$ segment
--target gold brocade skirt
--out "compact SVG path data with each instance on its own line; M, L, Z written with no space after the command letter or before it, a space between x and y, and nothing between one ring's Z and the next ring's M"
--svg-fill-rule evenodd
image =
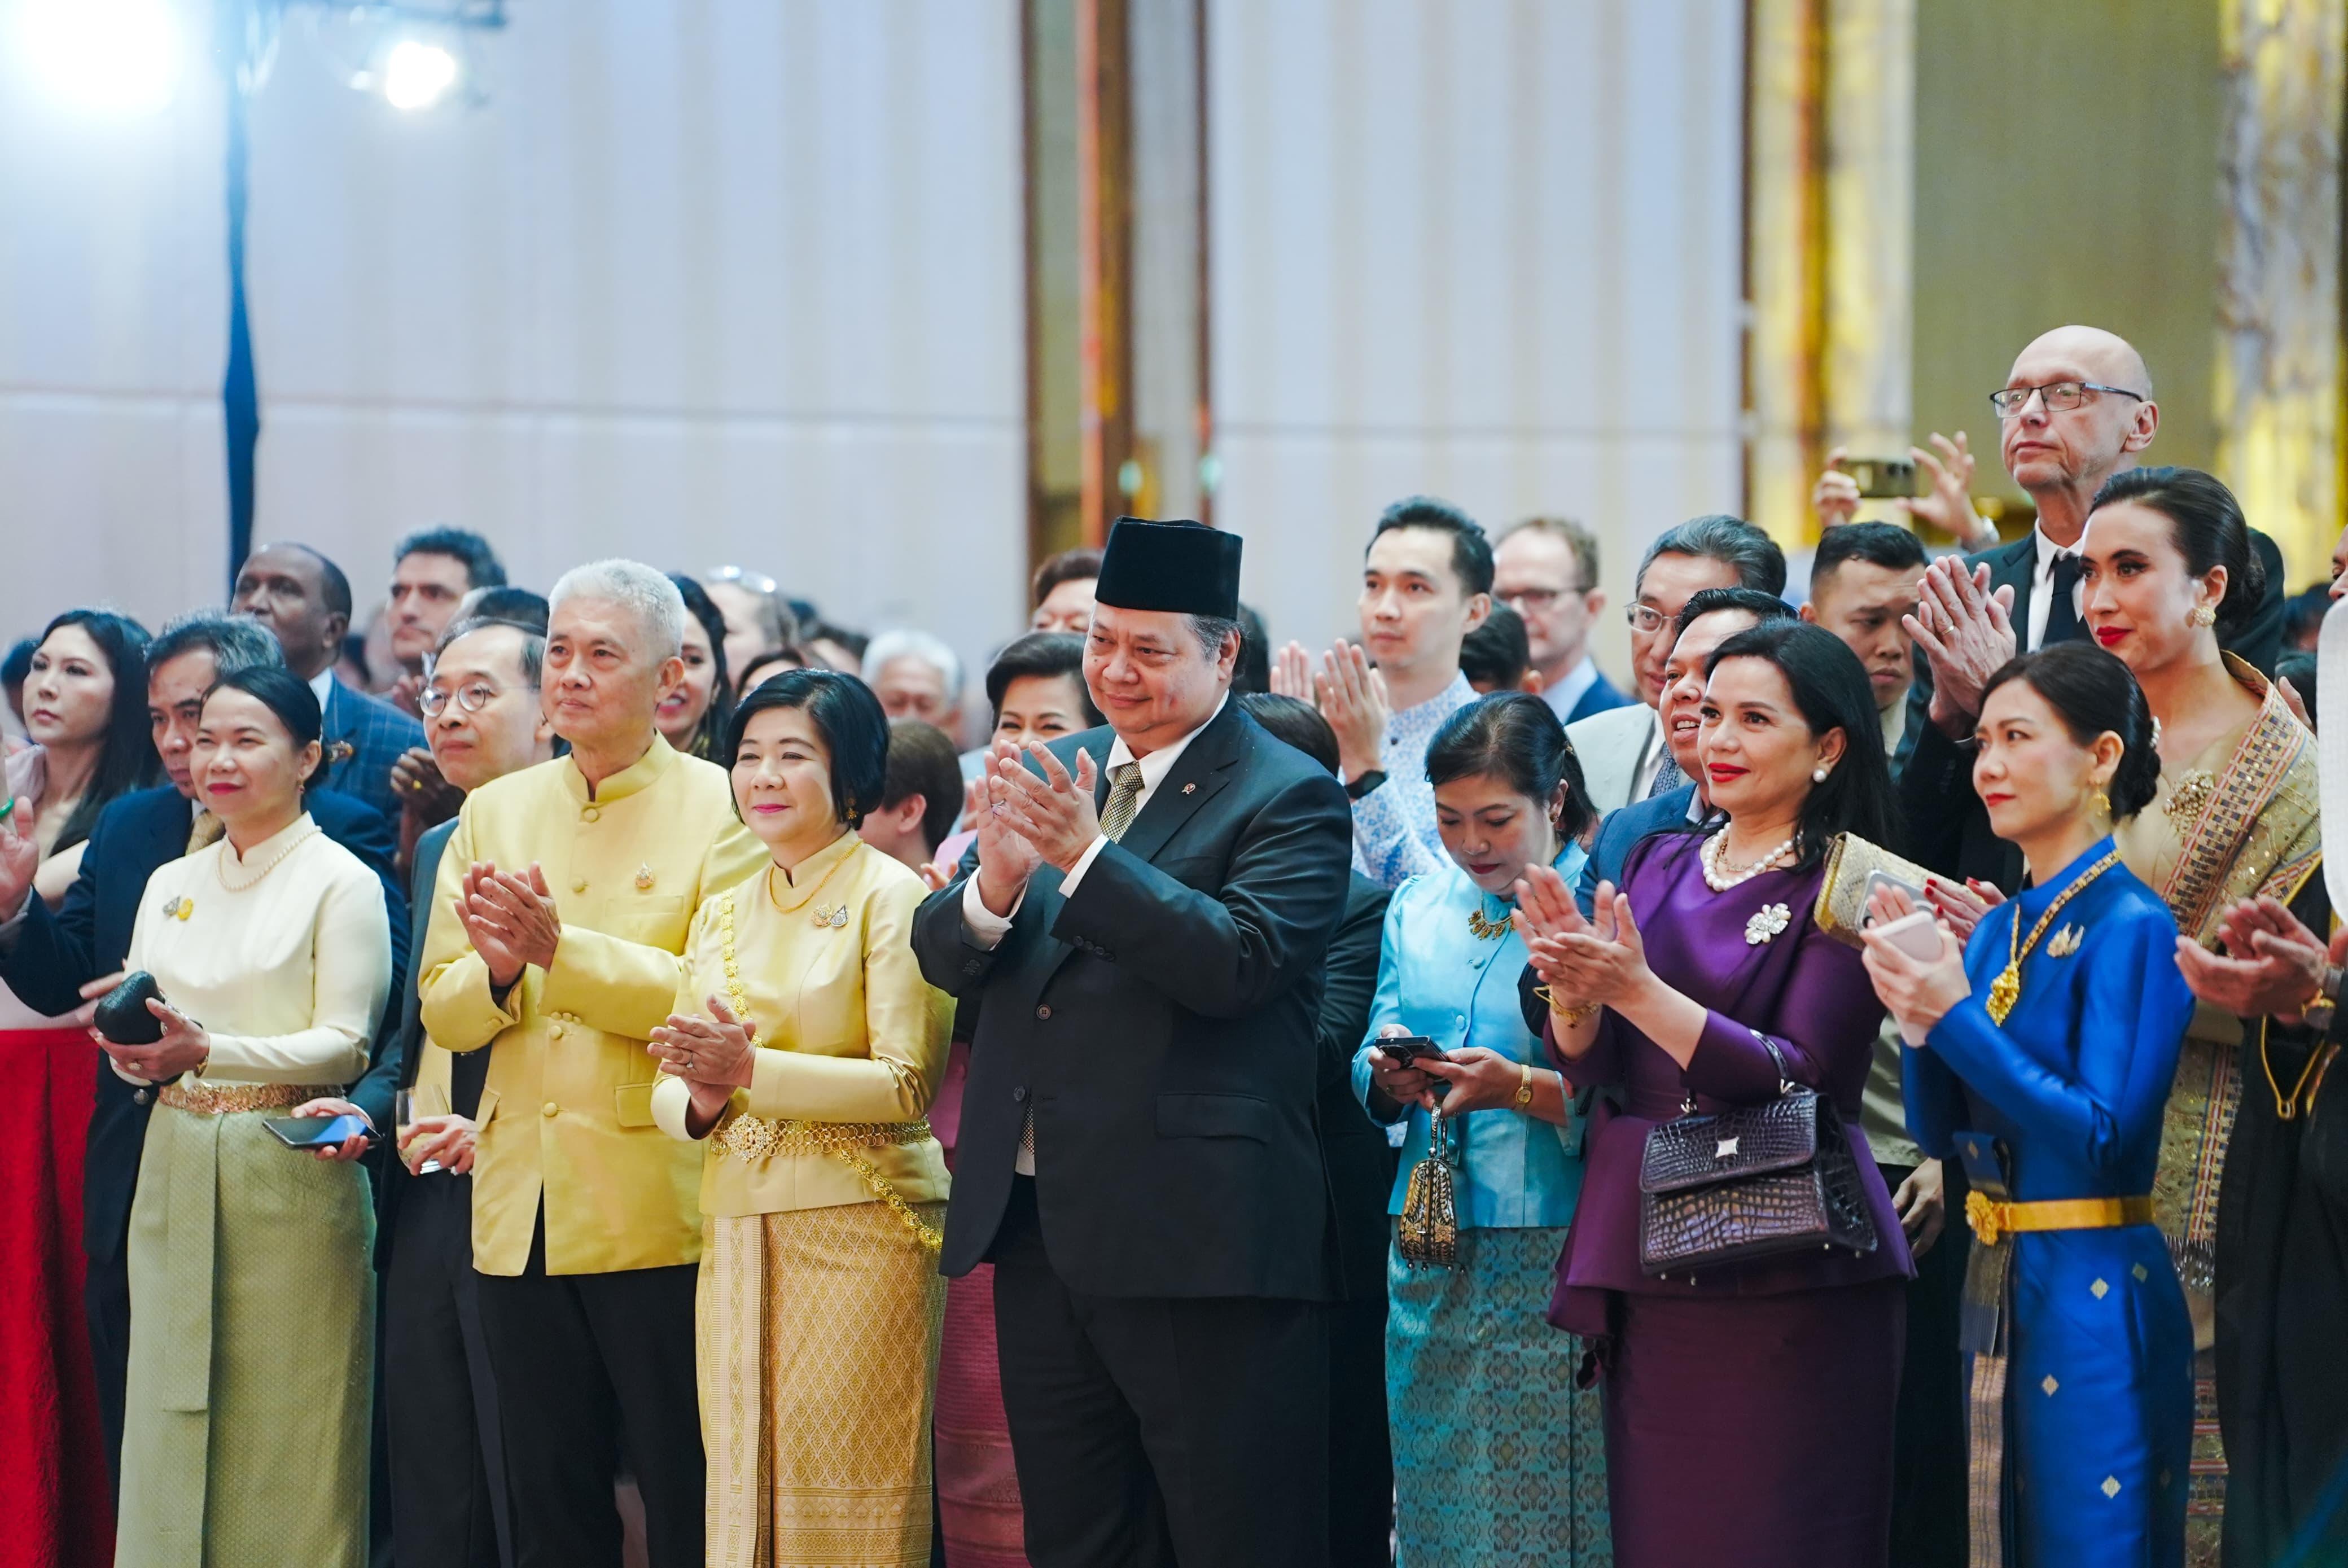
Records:
M887 1206L876 1202L777 1213L706 1218L697 1296L697 1361L707 1473L708 1568L819 1568L901 1564L922 1568L930 1562L932 1483L930 1431L945 1289L935 1258ZM911 1204L927 1223L942 1223L944 1202Z

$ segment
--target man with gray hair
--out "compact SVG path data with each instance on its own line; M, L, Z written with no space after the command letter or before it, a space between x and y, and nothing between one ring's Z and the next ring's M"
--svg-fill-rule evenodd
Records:
M434 1043L459 1055L489 1050L474 1162L473 1245L482 1327L501 1413L516 1561L618 1568L622 1536L611 1484L623 1456L642 1491L653 1568L700 1568L704 1542L704 1467L695 1388L695 1302L701 1150L662 1134L650 1111L656 1074L646 1043L675 1006L688 923L705 896L749 880L767 861L736 816L726 770L672 750L654 727L659 696L681 679L685 607L675 584L650 566L616 559L575 568L554 586L541 676L545 717L571 754L485 782L467 797L440 862L420 976L419 1024Z
M1782 596L1787 573L1784 552L1763 531L1742 520L1716 513L1691 520L1663 532L1649 546L1634 582L1634 600L1628 611L1637 703L1587 717L1567 727L1594 805L1601 817L1630 802L1671 793L1688 781L1665 743L1658 714L1679 616L1694 594L1705 589L1743 588Z
M862 658L861 676L880 698L890 719L919 718L960 739L962 719L963 672L961 660L942 640L920 630L900 629L882 632L871 639Z

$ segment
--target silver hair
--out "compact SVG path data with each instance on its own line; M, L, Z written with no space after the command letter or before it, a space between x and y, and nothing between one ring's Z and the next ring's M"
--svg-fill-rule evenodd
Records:
M867 685L877 687L880 677L887 664L898 658L913 657L939 671L944 681L949 702L958 702L963 695L963 675L961 659L946 643L932 634L917 629L902 628L881 632L871 638L862 657L861 675Z
M571 596L603 600L623 606L633 614L651 641L649 651L656 662L679 655L683 651L686 610L681 593L664 573L636 561L612 558L576 566L561 575L549 594L550 613Z

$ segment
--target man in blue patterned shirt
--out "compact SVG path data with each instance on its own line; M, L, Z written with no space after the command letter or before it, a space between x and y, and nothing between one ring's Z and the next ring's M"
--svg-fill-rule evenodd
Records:
M1337 735L1344 778L1354 805L1354 870L1385 886L1395 887L1410 875L1447 870L1425 767L1426 746L1447 718L1478 696L1459 668L1461 643L1489 614L1494 554L1483 530L1459 508L1428 497L1411 497L1390 505L1379 519L1367 550L1359 606L1363 643L1338 642L1312 672L1303 648L1292 643L1282 652L1273 684L1276 692L1313 699Z

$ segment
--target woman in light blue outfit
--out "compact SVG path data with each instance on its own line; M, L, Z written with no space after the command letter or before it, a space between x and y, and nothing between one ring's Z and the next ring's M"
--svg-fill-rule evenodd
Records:
M1516 983L1529 954L1510 923L1518 879L1532 865L1552 864L1570 883L1584 856L1575 841L1591 816L1579 766L1552 711L1535 696L1494 695L1456 713L1430 741L1426 764L1450 870L1406 880L1388 906L1368 1038L1354 1061L1354 1088L1372 1117L1388 1123L1408 1117L1407 1139L1388 1212L1400 1214L1412 1168L1427 1154L1436 1107L1451 1124L1459 1237L1456 1267L1416 1269L1391 1254L1387 1375L1402 1568L1466 1568L1537 1562L1571 1568L1611 1563L1599 1396L1573 1387L1581 1346L1544 1321L1557 1258L1580 1191L1581 1121L1522 1018ZM1379 1039L1422 1035L1443 1050L1444 1058L1409 1066L1378 1047Z

